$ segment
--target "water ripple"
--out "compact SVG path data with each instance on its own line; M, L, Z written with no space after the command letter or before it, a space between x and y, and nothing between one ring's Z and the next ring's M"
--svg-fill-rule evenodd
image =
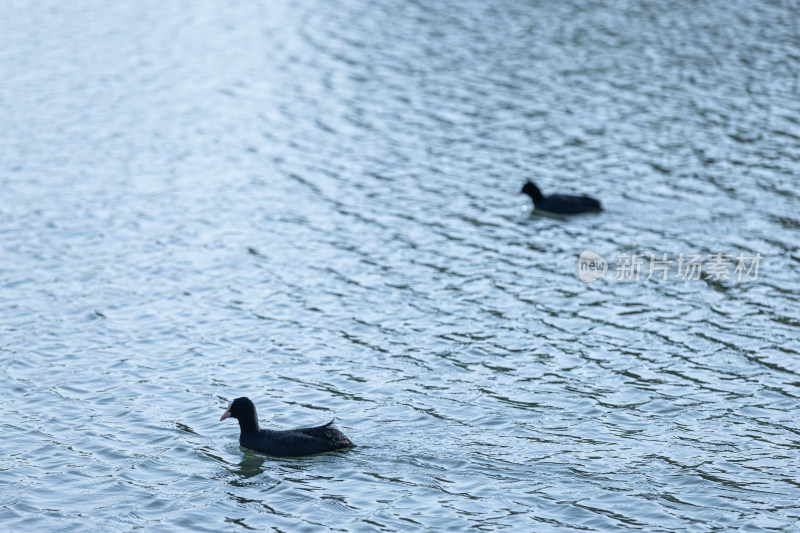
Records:
M0 381L12 406L2 425L0 518L9 530L338 530L477 529L705 531L790 529L798 524L798 351L797 171L800 112L796 98L800 65L795 6L785 2L670 4L571 1L539 5L516 2L270 2L68 5L50 2L35 12L15 1L0 7L0 109L5 127L0 136L0 288ZM236 426L216 421L229 400L244 394L256 400L263 424L283 428L335 421L360 446L352 451L299 459L269 458L238 447ZM762 255L758 280L714 279L616 280L613 270L621 254ZM547 192L587 193L603 199L603 214L566 219L535 214L515 193L527 177ZM601 254L612 266L604 280L586 284L577 277L577 257L585 249Z

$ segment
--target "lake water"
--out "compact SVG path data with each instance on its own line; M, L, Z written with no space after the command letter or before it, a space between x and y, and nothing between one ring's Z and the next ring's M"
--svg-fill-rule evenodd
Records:
M0 442L0 523L3 531L390 531L407 530L624 531L797 530L800 526L800 193L800 5L793 1L712 0L707 2L394 0L30 2L13 0L0 4L0 383L5 402ZM354 450L299 459L270 458L238 447L238 425L218 420L231 398L253 398L263 426L283 429L331 420L360 446ZM565 218L532 214L528 199L515 193L531 178L547 193L589 194L603 200L604 213ZM589 284L577 260L587 250L606 274Z

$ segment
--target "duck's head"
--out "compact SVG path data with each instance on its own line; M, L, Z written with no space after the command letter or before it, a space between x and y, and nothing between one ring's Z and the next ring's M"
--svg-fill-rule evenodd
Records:
M240 420L257 420L256 409L252 401L246 397L241 397L235 399L230 402L225 413L221 416L220 421L222 421L230 417Z
M536 185L532 181L527 181L519 192L519 194L525 194L531 197L534 202L534 204L540 201L544 198L542 194Z

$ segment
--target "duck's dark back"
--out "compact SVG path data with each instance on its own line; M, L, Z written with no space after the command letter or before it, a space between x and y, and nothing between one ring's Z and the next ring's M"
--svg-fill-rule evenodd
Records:
M602 210L599 200L586 196L552 195L544 198L544 200L535 205L536 208L555 213L568 214L575 214Z
M342 433L329 425L285 431L278 431L263 429L257 433L240 436L240 445L268 455L287 457L293 457L317 454L356 446Z

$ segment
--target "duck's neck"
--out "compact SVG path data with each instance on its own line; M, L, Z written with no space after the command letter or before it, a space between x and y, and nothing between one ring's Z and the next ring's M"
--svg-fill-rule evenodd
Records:
M245 434L258 433L260 430L256 413L254 411L252 417L243 417L238 419L240 430L243 435Z
M525 191L531 198L535 204L540 203L544 200L544 197L540 191L537 186L532 183L528 183L526 186Z

